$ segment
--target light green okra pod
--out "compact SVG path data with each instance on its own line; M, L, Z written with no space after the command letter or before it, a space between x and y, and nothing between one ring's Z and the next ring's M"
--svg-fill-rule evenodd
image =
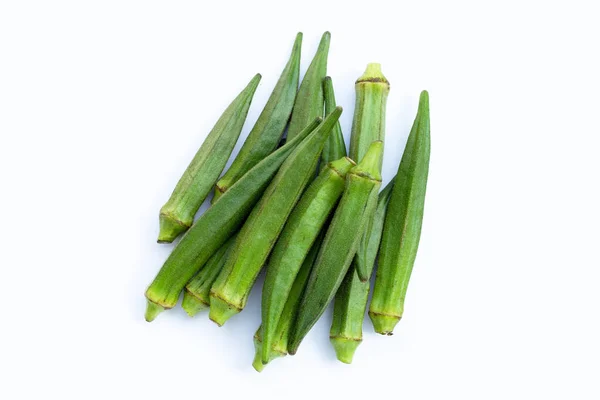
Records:
M329 163L304 193L288 219L282 232L271 254L263 288L262 301L262 324L263 340L265 344L263 356L263 363L267 363L269 354L282 311L297 274L326 221L338 202L344 190L346 173L356 164L346 156Z
M312 177L325 141L343 109L338 106L307 139L300 144L284 163L241 229L224 267L211 290L209 318L219 325L223 325L227 319L241 311L245 306L248 296L257 276L266 260L292 210Z
M288 140L294 138L306 123L319 116L323 116L324 108L324 99L322 83L327 71L327 61L331 35L326 31L322 36L318 49L305 74L297 93L287 135Z
M384 141L385 137L386 106L387 98L390 88L389 82L382 73L380 64L376 63L370 63L362 76L358 78L355 85L356 95L355 108L352 127L350 147L350 158L359 163L362 159L372 142L378 140Z
M357 271L360 247L353 261L354 268L350 268L336 294L334 302L334 310L332 324L330 331L330 339L339 360L350 365L355 351L362 341L362 329L370 288L370 281L362 282L359 278ZM378 196L377 208L372 220L372 228L368 244L363 246L367 250L363 256L363 264L367 266L367 276L371 276L378 250L387 207L394 181L392 180ZM368 236L363 235L363 241Z
M227 108L217 122L203 143L177 184L169 199L161 208L159 216L160 229L158 239L158 243L170 243L180 234L184 232L192 225L194 217L224 168L238 139L247 115L254 94L262 75L257 74L246 87Z
M221 270L226 260L226 256L234 241L236 236L234 235L207 261L205 266L186 284L182 303L182 307L191 318L199 312L209 308L210 304L209 295L211 287Z
M383 143L375 140L361 162L346 175L346 187L323 242L303 296L298 315L290 335L288 348L289 354L295 354L302 340L323 313L335 294L343 280L352 262L367 221L367 216L371 215L377 204L378 191L381 184L380 162L383 152Z
M325 144L321 157L321 164L323 168L330 162L341 158L347 155L345 142L344 139L339 121L338 121L332 130L331 134ZM328 114L332 112L335 108L337 106L331 77L324 77L323 85L325 104L325 113Z
M306 286L307 281L320 247L320 243L316 243L311 249L305 259L295 279L286 301L278 323L274 341L268 357L267 363L276 358L287 355L288 340L289 332L298 309L302 294ZM254 337L255 349L255 356L253 366L260 373L266 364L262 361L263 347L262 324L258 329Z
M420 98L418 112L409 136L406 147L398 171L388 206L379 253L378 269L369 314L377 333L391 335L395 326L403 315L405 296L416 256L420 238L429 165L430 147L429 99L427 91L422 91Z
M302 37L302 33L297 33L291 56L280 77L270 97L238 154L229 169L217 182L213 199L213 203L244 174L261 160L273 151L277 146L291 115L298 88Z
M174 249L147 290L146 295L148 301L146 313L146 320L150 322L161 312L175 306L182 290L189 280L203 267L206 262L240 227L280 167L297 146L304 141L307 137L322 121L318 118L293 140L267 157L248 172L229 190L222 196L221 200L207 210L184 236Z

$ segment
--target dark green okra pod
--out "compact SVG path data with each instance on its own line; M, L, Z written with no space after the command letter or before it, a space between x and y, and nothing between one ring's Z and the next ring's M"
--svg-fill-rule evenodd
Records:
M317 51L306 72L297 93L287 135L288 140L294 138L306 123L319 116L323 116L324 108L324 99L322 83L327 71L327 60L331 36L329 32L325 32L322 37Z
M266 364L276 358L287 355L288 341L289 332L295 317L297 313L302 294L306 286L307 281L320 247L320 243L315 243L306 257L295 279L280 317L274 337L275 338L266 363L262 361L263 347L262 324L258 329L254 337L255 349L255 356L253 366L260 373Z
M429 93L422 91L420 98L418 112L411 130L398 171L387 210L379 253L378 269L369 314L377 333L391 335L395 326L403 315L405 296L419 245L428 175L430 151Z
M339 120L335 125L328 139L325 144L321 157L321 164L323 168L330 162L346 156L346 147ZM323 85L325 104L325 113L328 114L332 112L335 108L337 106L331 77L324 77Z
M370 63L362 76L358 78L355 85L356 95L355 108L352 127L350 149L350 157L357 162L361 161L372 142L377 140L384 141L385 137L385 123L387 98L390 88L389 82L382 73L380 64L376 63Z
M237 231L252 209L280 167L297 146L320 124L320 118L312 122L300 135L267 157L248 172L229 190L222 197L218 202L207 210L184 236L174 249L149 287L146 292L148 303L146 313L146 321L152 321L160 312L175 306L182 290L187 283L204 265L207 260Z
M233 243L236 236L232 236L206 263L204 267L186 284L182 303L182 307L190 317L205 309L208 309L210 305L209 296L210 290L213 284L225 263L227 254Z
M261 78L260 74L257 74L229 106L218 120L180 179L169 199L160 210L159 219L160 227L158 243L170 243L180 234L186 231L192 224L196 213L214 185L226 164L241 132L244 123L255 91Z
M343 110L338 106L323 122L287 159L242 227L224 267L211 290L209 318L219 325L223 325L227 319L241 311L245 306L248 296L257 276L265 262L287 219L300 197L304 189L314 175L314 171L324 144L333 126Z
M323 242L303 296L298 315L290 335L288 350L290 354L295 354L302 340L323 313L342 282L349 268L356 251L369 215L371 215L377 204L377 198L381 180L380 169L383 146L382 141L375 141L371 146L362 161L346 175L346 187Z
M363 244L366 253L359 257L360 246L353 261L354 268L351 267L336 294L334 302L334 309L332 325L330 331L330 340L335 350L338 360L350 364L357 347L362 341L362 329L370 286L369 280L362 282L359 278L357 271L359 260L367 267L367 276L371 276L378 250L386 211L394 181L392 180L378 196L377 208L371 221L372 227L368 244ZM368 236L363 235L362 241Z
M268 362L268 358L282 311L297 274L318 235L338 201L344 190L345 179L346 173L356 164L346 156L332 162L331 161L307 189L289 217L281 234L271 254L263 288L262 303L262 329L264 344L263 363Z
M297 33L291 56L280 77L270 97L230 168L217 182L213 199L213 203L244 174L276 148L288 122L293 108L298 88L302 33Z

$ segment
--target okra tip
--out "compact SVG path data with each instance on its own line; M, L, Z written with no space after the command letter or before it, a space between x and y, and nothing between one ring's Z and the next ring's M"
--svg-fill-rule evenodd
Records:
M389 82L383 74L381 70L381 64L377 63L369 63L367 66L365 71L362 76L359 77L356 83L366 82L377 83L382 83L389 86Z
M254 369L258 372L262 372L265 366L262 362L261 355L257 352L255 355L252 365Z
M354 173L378 181L382 181L381 172L381 164L383 156L383 141L377 140L372 142L360 163L353 169Z
M188 225L183 222L178 220L172 216L168 214L161 213L159 216L159 235L157 241L159 243L170 243L178 236L182 233L189 229L189 225Z
M182 307L187 314L191 317L195 316L199 312L209 307L209 305L195 296L191 293L185 289L182 303Z
M331 337L330 340L335 351L337 359L342 362L348 364L352 364L353 356L357 348L360 344L362 340L356 340L347 338L337 337Z
M145 320L148 322L152 322L159 314L165 310L165 308L164 307L149 300L147 300L147 305L145 315Z
M239 313L241 310L237 307L220 298L215 296L211 293L210 300L210 304L209 319L216 323L218 326L222 326L226 321L234 315Z
M371 320L374 327L375 332L380 334L389 336L393 335L393 330L397 323L400 321L401 317L397 316L390 315L386 315L370 311L369 316Z

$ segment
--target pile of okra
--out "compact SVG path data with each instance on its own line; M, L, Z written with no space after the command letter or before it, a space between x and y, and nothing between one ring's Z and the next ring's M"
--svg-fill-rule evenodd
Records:
M147 300L146 321L152 321L163 311L175 307L183 291L182 307L191 317L208 308L208 317L220 326L244 309L251 290L262 268L266 270L262 293L261 322L254 336L256 353L253 365L258 372L275 358L296 353L303 339L333 300L334 308L329 339L340 361L350 363L362 337L362 328L374 266L377 270L368 314L377 333L390 336L403 314L405 297L420 239L430 153L429 93L421 92L417 113L395 176L380 192L385 130L386 104L390 86L377 63L368 64L365 73L355 82L356 100L348 155L338 119L343 111L336 104L331 78L326 75L331 33L325 32L301 83L299 77L302 34L297 34L290 57L267 102L230 168L221 175L240 134L261 76L256 74L220 116L159 213L159 243L169 243L183 235L145 293ZM195 213L213 190L211 206L194 222Z

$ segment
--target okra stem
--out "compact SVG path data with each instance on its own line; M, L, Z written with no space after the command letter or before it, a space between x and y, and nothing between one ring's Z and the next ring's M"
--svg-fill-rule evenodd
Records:
M158 243L170 243L180 234L186 231L192 224L195 215L221 173L227 162L240 134L248 112L255 91L261 78L261 74L256 74L246 87L226 109L209 134L180 179L169 199L161 209L159 215L160 229Z

